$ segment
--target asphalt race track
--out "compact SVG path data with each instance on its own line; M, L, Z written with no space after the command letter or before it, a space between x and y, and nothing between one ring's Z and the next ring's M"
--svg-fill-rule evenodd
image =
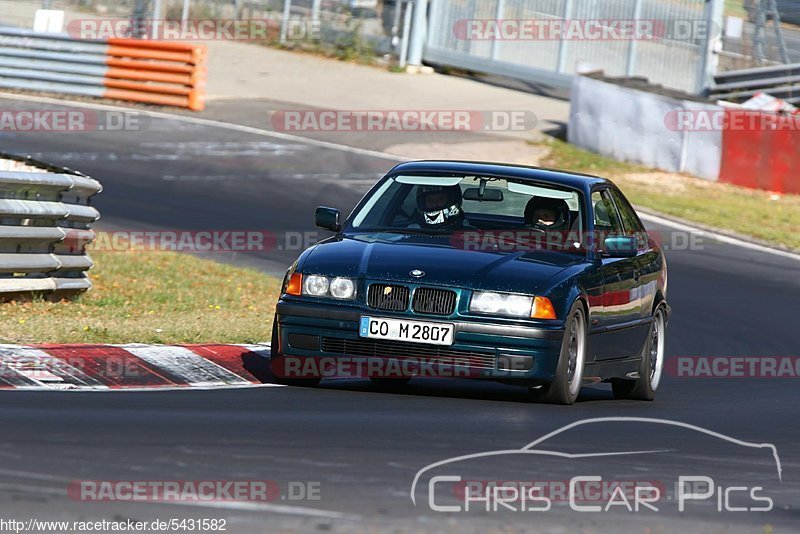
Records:
M567 407L532 404L523 388L450 379L418 379L402 390L383 389L363 381L337 380L315 389L285 387L157 392L0 392L0 510L6 515L44 519L146 519L182 517L227 518L230 532L259 532L281 528L370 531L376 529L455 531L526 528L568 532L720 531L795 531L800 523L800 418L798 414L798 378L686 378L667 373L654 403L613 400L608 386L585 387L577 405ZM328 204L348 211L369 185L395 162L366 154L172 119L152 118L144 130L123 132L3 133L1 149L72 167L101 180L105 189L95 202L108 229L261 229L276 232L314 232L311 215L316 204ZM427 503L427 489L418 490L416 507L410 499L411 484L420 468L450 457L500 449L516 449L571 422L600 417L660 418L691 424L746 442L774 444L780 457L782 480L770 455L680 428L639 422L596 423L595 431L566 433L558 445L572 454L669 448L669 460L647 456L598 458L569 475L563 462L530 460L525 476L558 481L574 475L601 475L605 480L656 479L668 485L680 475L701 475L745 486L762 485L775 502L771 512L718 512L715 497L680 513L674 501L662 502L659 511L578 513L562 502L545 512L434 512ZM669 250L669 298L674 314L668 329L667 357L799 356L797 315L800 290L799 261L705 238L698 250ZM319 483L319 499L278 499L272 504L207 503L195 506L149 503L86 503L66 496L70 481L87 480L265 480ZM297 253L293 250L276 250L220 259L254 265L268 272L281 272ZM42 109L43 104L3 100L4 109ZM497 477L489 470L478 468L474 472Z

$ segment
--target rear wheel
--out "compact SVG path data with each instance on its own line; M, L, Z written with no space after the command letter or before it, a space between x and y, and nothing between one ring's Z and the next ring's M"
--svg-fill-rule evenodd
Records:
M647 342L645 346L636 379L612 379L612 386L615 397L620 399L653 400L659 385L663 370L665 349L665 332L666 318L664 308L659 306L654 314Z
M277 315L273 322L271 341L271 354L270 367L272 372L273 378L277 383L291 386L306 387L313 387L318 385L321 381L321 377L300 378L285 378L286 363L285 365L286 357L281 353L278 335Z
M545 402L556 404L570 405L575 402L580 392L583 376L586 354L586 322L584 310L580 302L576 301L570 310L565 326L565 332L555 378L553 382L530 391L534 396Z

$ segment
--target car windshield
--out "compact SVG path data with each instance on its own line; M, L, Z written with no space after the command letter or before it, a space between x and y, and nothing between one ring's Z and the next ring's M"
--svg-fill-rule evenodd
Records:
M554 245L558 248L577 249L581 240L583 219L579 192L546 184L517 181L501 178L474 176L401 176L388 178L371 194L351 219L350 229L361 232L389 232L447 234L477 233L483 236L489 235L507 242L532 241Z

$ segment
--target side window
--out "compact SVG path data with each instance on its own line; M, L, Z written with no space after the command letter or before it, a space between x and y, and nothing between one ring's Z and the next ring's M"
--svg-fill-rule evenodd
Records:
M596 232L607 235L623 235L624 233L619 214L615 205L611 198L607 189L593 192L591 199L592 204L595 228Z
M639 248L646 248L648 240L646 231L641 224L634 210L628 201L617 190L609 190L619 211L624 228L624 234L628 236L633 236L637 238Z
M619 211L625 230L626 235L633 235L639 232L644 232L644 228L640 224L639 220L630 204L624 199L620 193L614 190L609 190Z

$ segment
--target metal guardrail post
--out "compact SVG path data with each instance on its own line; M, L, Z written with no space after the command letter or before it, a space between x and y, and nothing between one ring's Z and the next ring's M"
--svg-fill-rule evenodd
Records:
M638 46L638 42L637 38L634 38L629 41L626 66L626 76L632 76L635 74L636 56ZM634 5L633 20L637 21L641 20L643 0L636 0Z
M758 64L762 64L766 58L765 50L766 40L766 28L771 17L775 30L775 36L781 57L781 61L786 64L790 63L784 35L781 26L781 17L775 0L759 0L756 9L755 16L755 29L753 41L753 56Z
M153 0L153 10L151 23L152 31L152 39L159 39L162 15L162 5L161 0Z
M568 40L564 38L560 39L557 58L557 65L556 72L560 74L565 72L566 66L566 59L568 44ZM573 0L565 0L562 18L566 21L568 21L572 15L573 7Z
M505 7L506 5L505 0L497 0L495 19L498 23L504 18ZM497 59L499 53L500 43L500 39L496 38L492 40L491 46L491 50L490 55L491 59Z
M791 63L789 57L785 39L781 25L781 20L779 11L777 5L776 0L770 0L770 5L773 17L773 23L775 27L776 38L777 40L781 56L781 61L785 64Z
M320 20L321 0L312 0L311 19L314 23L318 23Z
M398 64L400 68L405 68L407 64L407 58L409 43L409 35L411 28L412 16L414 7L414 3L410 1L404 1L399 4L399 6L405 6L404 20L403 25L403 31L401 40L399 60Z
M427 14L428 0L414 0L412 23L408 59L408 63L413 66L421 66L423 53L427 36Z
M188 21L190 13L190 8L191 0L184 0L182 9L181 22L184 24Z
M766 2L759 1L756 13L754 38L753 39L754 57L759 64L763 62L764 56L764 50L765 28L767 20L766 9Z
M291 0L284 0L283 11L281 23L280 36L280 43L285 44L287 40L288 32L288 28L291 11Z
M131 37L135 39L139 39L145 36L147 26L146 25L147 12L149 4L149 0L135 0L133 11L131 17Z
M706 94L713 85L719 59L718 52L721 48L721 43L723 22L724 0L706 0L704 11L704 20L706 24L706 34L699 51L700 55L696 77L695 90L696 94Z

